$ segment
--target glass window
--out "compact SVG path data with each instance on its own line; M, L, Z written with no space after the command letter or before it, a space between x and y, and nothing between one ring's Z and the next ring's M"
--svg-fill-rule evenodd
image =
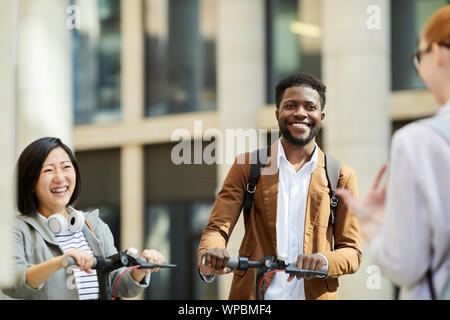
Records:
M74 205L75 208L85 211L91 211L99 208L99 216L109 227L114 237L114 243L117 249L120 250L120 149L108 149L110 150L88 151L77 152L75 154L79 167L81 178L81 193L79 198Z
M145 198L146 204L145 239L144 247L157 249L164 255L169 262L179 265L176 269L163 269L152 277L152 283L146 291L146 299L217 299L217 281L211 284L204 284L197 272L197 251L201 234L208 221L215 198L216 182L216 166L204 164L188 164L174 165L171 160L171 152L174 144L162 144L145 147ZM203 148L209 144L204 143Z
M171 143L167 144L154 145L146 147L145 156L145 196L147 201L151 203L163 203L186 202L211 198L215 198L216 180L216 164L183 164L177 165L172 162L171 156L172 148L177 144ZM196 147L192 141L191 150L191 156L193 160ZM203 150L211 142L205 141L202 146Z
M186 0L180 1L158 0L144 0L145 14L145 20L146 106L146 115L148 116L216 109L216 65L215 61L216 47L215 39L216 35L216 4L215 0Z
M207 285L200 278L197 269L197 251L202 231L208 221L213 205L213 200L177 203L151 204L146 208L146 232L145 247L158 249L170 263L178 264L176 269L162 269L152 277L152 283L146 291L146 299L153 300L186 299L192 300L217 299L217 281Z
M144 248L158 250L165 258L170 263L177 264L178 261L171 254L171 240L170 229L171 231L170 206L164 204L160 204L146 207L145 224L146 235ZM171 290L172 284L171 279L175 279L175 277L179 271L179 266L175 269L160 269L160 272L152 276L150 288L146 290L146 298L153 300L168 300L171 296Z
M120 61L121 53L120 18L120 0L72 0L74 5L79 6L81 24L79 29L73 29L72 33L73 53L73 90L74 116L75 124L107 122L120 120L120 73L121 65Z
M321 78L321 2L314 0L266 0L267 40L267 97L268 103L275 103L275 97L274 87L281 78L291 73L300 71L309 73Z
M412 66L410 55L417 50L419 41L421 28L426 21L437 9L450 2L447 0L391 0L391 78L393 91L413 89L422 89L426 87Z

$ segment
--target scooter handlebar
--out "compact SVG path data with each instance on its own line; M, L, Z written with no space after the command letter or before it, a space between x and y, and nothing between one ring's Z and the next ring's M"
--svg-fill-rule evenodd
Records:
M237 258L230 258L227 265L230 269L246 270L249 268L260 268L264 266L264 261L251 261L244 257L239 257Z
M145 259L141 258L135 258L136 262L140 265L139 269L163 268L176 268L178 265L165 263L161 264L148 263ZM91 267L93 269L109 267L113 265L114 263L113 259L93 256L93 263ZM63 258L62 264L64 268L71 266L78 266L76 261L72 256L68 256ZM121 261L124 262L126 261Z
M304 276L305 275L312 275L322 277L324 277L328 275L328 274L322 267L322 270L318 271L313 270L299 269L294 266L296 265L289 265L287 266L286 267L285 272L289 274L300 275Z
M74 258L70 256L67 256L63 258L62 263L63 267L66 268L70 266L78 266L78 264ZM96 269L97 265L98 262L96 257L94 255L93 260L93 262L91 268L92 269Z
M249 268L262 268L264 265L264 261L249 261L248 258L241 257L237 258L230 258L227 265L229 268L241 270L246 270ZM326 267L319 271L303 269L299 269L293 264L288 264L285 268L285 272L289 274L300 275L304 276L305 275L312 275L322 277L324 277L328 275Z

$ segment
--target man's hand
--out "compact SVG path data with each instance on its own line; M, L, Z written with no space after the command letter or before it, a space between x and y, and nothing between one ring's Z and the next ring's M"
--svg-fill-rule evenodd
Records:
M227 265L230 257L228 253L225 249L215 248L201 251L201 261L199 261L199 265L200 271L203 275L207 276L214 275L221 275L230 273L232 271Z
M325 259L322 255L315 253L317 254L302 254L297 257L296 267L300 269L309 270L320 271L322 267L326 266L327 265L327 261ZM295 275L291 274L288 279L288 282L292 281L296 276L298 280L299 279L303 277L300 275ZM314 275L303 276L304 279L308 280L313 279Z

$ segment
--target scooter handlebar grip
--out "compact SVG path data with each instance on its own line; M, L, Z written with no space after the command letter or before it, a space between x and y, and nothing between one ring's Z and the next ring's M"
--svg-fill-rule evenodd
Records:
M239 265L239 258L230 258L228 262L227 266L232 269L238 269Z
M66 268L70 266L78 266L77 262L76 261L73 257L69 256L63 258L62 263L63 267ZM94 255L93 260L93 262L91 268L94 269L96 268L97 264L97 259Z

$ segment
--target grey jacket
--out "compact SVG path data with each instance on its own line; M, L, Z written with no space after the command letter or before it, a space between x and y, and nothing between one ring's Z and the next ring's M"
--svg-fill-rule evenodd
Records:
M72 283L73 275L68 273L65 269L60 269L38 288L32 288L26 283L25 278L27 267L38 264L63 254L63 251L54 235L42 222L37 213L29 215L18 215L15 219L15 225L13 229L13 237L14 253L12 271L14 279L12 287L2 289L3 293L8 296L17 299L44 300L78 300L78 289L70 289L68 283ZM117 253L114 243L112 234L108 226L100 219L98 209L84 214L94 230L95 234L84 224L83 233L94 255L107 257ZM134 281L129 271L120 278L117 287L117 297L134 297L147 288L151 279L148 273L141 283ZM125 268L121 268L110 273L110 281L111 289L114 290L115 280Z

